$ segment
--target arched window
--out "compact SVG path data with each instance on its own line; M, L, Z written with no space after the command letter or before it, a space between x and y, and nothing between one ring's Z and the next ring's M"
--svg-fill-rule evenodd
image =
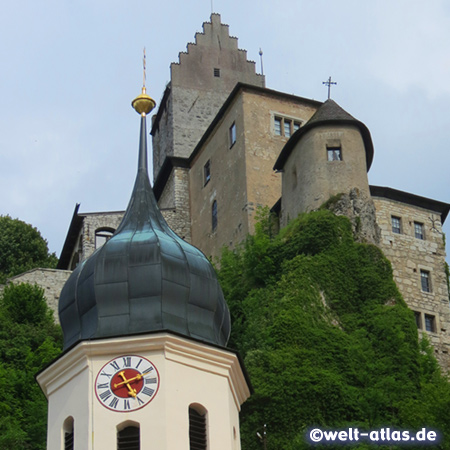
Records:
M212 230L213 232L216 230L218 221L217 212L217 202L215 199L212 205Z
M63 426L64 440L64 450L73 450L74 448L74 421L73 417L68 417L64 422Z
M140 431L139 426L128 426L117 432L117 450L140 450Z
M189 410L189 450L207 450L207 440L206 417L206 410L200 405L190 405Z
M115 230L111 228L100 228L95 231L95 247L96 249L102 246L103 245L112 237Z

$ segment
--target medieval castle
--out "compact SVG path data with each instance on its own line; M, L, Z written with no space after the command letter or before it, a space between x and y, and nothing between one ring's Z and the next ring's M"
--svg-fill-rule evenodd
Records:
M348 215L358 225L361 238L379 246L391 262L397 284L406 302L415 314L419 333L427 335L434 346L436 357L444 369L450 370L450 318L449 297L445 267L445 246L442 227L450 208L449 204L390 188L369 185L367 174L375 154L369 129L330 99L324 103L265 88L265 77L255 72L255 63L247 60L246 52L238 48L237 39L229 36L228 26L221 23L219 14L212 14L211 21L203 24L203 30L171 66L171 77L151 126L153 149L154 193L162 213L169 225L181 237L203 251L206 256L218 257L222 246L234 247L254 230L255 213L258 206L268 206L277 215L282 226L300 213L316 209L333 195L344 194L336 204L337 212ZM37 269L15 277L12 281L35 282L44 287L50 305L56 309L60 291L72 270L112 236L122 219L123 212L80 213L78 204L75 209L57 269Z

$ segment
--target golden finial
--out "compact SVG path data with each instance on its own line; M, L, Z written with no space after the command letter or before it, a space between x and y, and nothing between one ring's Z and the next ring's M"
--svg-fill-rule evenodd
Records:
M145 85L146 81L146 57L145 48L144 46L143 55L143 82L142 93L133 100L131 104L134 109L140 114L144 116L152 111L155 107L156 103L151 97L146 94L146 89Z

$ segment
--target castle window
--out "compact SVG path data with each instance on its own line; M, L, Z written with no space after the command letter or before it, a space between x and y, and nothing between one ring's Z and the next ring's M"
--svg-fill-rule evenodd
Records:
M210 160L208 160L204 166L204 186L206 186L210 180L211 179L210 164Z
M414 226L415 238L419 239L424 240L424 226L423 224L418 222L414 222Z
M140 450L140 431L139 427L133 426L128 426L122 430L117 433L117 450Z
M215 199L212 205L212 231L214 232L216 230L218 222L217 202Z
M282 119L279 117L275 117L274 120L274 129L275 135L281 136L282 134Z
M235 144L236 140L236 126L234 122L229 129L229 136L230 144L230 148Z
M342 161L342 155L341 148L339 147L328 147L327 150L327 160L330 161Z
M220 69L218 68L214 68L214 77L220 77Z
M416 321L416 325L418 329L422 329L422 324L421 313L418 311L414 311L415 321Z
M101 247L102 246L113 236L114 230L109 228L100 228L102 229L97 229L95 233L95 247L96 249Z
M206 412L202 414L192 407L189 407L189 450L206 450L207 448L206 418Z
M391 218L392 232L397 234L401 234L401 218L393 216Z
M430 275L430 273L429 272L424 270L420 270L421 280L421 288L423 292L431 292Z
M275 136L283 136L289 138L293 133L299 129L301 125L300 121L280 116L274 116L274 128L273 128Z
M427 314L425 314L425 327L426 331L432 332L436 332L435 320L435 316Z
M291 129L292 121L285 119L284 122L284 135L289 138L291 135Z
M63 426L64 434L64 450L73 450L74 448L74 421L72 417L68 417L64 422Z

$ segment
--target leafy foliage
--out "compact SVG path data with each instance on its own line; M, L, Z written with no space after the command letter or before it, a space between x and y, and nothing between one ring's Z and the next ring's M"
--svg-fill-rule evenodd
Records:
M55 267L57 262L55 254L49 254L47 243L38 230L30 225L18 219L13 219L7 215L5 216L0 216L0 284L5 282L7 278L11 277L36 267Z
M404 302L393 280L391 265L378 248L370 245L355 243L348 218L336 216L326 209L299 216L275 237L269 231L267 214L256 228L256 232L235 253L224 249L219 277L232 314L233 325L230 345L242 353L255 392L243 406L241 431L243 447L249 450L262 448L255 434L267 423L269 449L309 449L303 436L308 426L336 427L359 426L367 429L388 425L419 430L423 426L434 427L442 432L445 440L450 441L450 425L447 420L450 409L450 383L441 375L429 344L425 340L419 343L413 315ZM354 448L368 448L363 444Z
M0 449L18 448L23 449L42 450L46 448L47 401L34 377L38 371L57 356L61 352L62 344L62 336L60 328L54 322L52 311L48 308L41 288L27 284L21 284L17 285L9 284L4 290L0 298L0 411Z

